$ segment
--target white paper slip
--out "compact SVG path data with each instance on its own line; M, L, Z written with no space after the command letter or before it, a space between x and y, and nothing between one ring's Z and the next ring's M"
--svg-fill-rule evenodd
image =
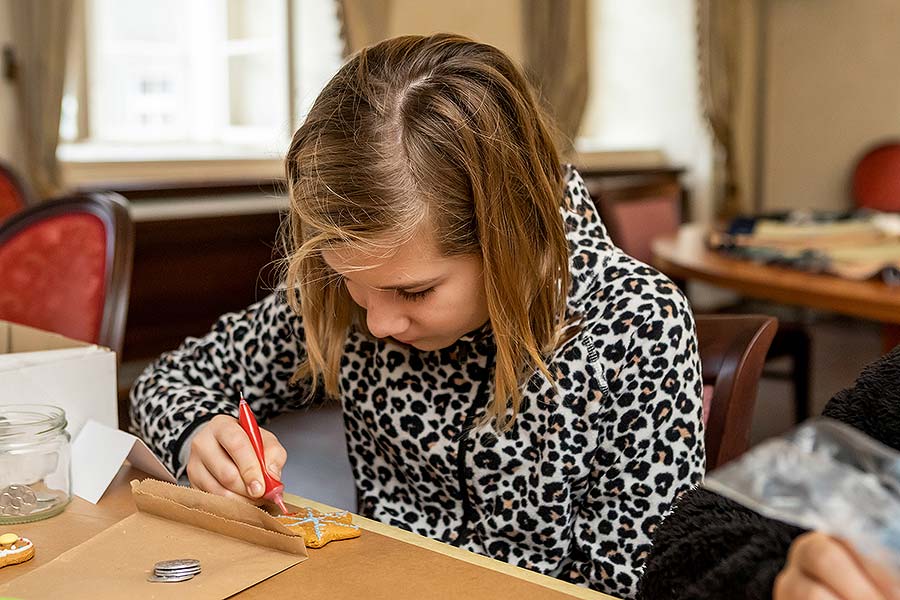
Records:
M176 479L172 475L141 439L133 435L89 419L84 425L72 446L72 490L74 494L92 503L96 504L103 495L126 459L135 467L160 480L176 484Z

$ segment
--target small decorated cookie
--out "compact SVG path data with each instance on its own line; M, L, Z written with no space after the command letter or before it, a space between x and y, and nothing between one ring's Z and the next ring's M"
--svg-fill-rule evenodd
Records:
M0 536L0 568L11 565L22 563L34 557L35 551L34 544L29 540L25 538L20 538L17 534L11 533L5 533Z
M289 528L302 533L306 547L321 548L331 541L360 537L360 530L358 526L352 524L352 515L346 512L322 513L311 508L302 508L296 512L285 515L277 516L276 519Z

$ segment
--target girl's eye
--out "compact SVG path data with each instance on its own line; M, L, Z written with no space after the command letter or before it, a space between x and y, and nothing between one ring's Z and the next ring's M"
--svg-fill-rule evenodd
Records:
M402 290L397 290L398 295L403 299L409 301L419 301L425 298L429 294L434 291L434 288L430 288L425 290L414 292L410 292Z

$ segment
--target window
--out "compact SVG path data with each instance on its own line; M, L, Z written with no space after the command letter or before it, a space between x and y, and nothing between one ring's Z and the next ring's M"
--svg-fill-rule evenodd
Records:
M666 162L687 168L685 180L692 190L693 215L700 217L707 214L711 193L712 141L700 106L695 21L696 6L694 0L589 0L591 72L588 102L576 146L581 153L591 152L628 155L640 162L646 154L647 161L658 162L660 155Z
M670 144L683 145L685 136L696 137L694 132L705 129L699 107L693 0L590 0L591 59L592 69L589 102L582 128L583 146L602 150L623 149L667 148Z
M335 0L85 0L84 9L82 69L69 69L81 81L67 82L63 103L60 155L64 161L190 160L281 158L294 129L325 82L341 64L341 45Z

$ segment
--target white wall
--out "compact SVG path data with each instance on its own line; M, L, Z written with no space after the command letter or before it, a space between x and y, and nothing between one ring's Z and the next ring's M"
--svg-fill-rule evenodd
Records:
M706 219L710 216L712 152L711 140L700 108L695 27L695 0L590 0L590 17L592 76L587 110L579 141L579 150L661 150L671 164L685 167L688 171L685 179L692 192L692 219Z
M895 0L817 0L813 2L770 2L766 64L766 93L764 204L767 209L802 207L845 209L851 206L848 183L854 161L866 147L885 137L900 137L900 68L896 65L900 52L900 3Z

